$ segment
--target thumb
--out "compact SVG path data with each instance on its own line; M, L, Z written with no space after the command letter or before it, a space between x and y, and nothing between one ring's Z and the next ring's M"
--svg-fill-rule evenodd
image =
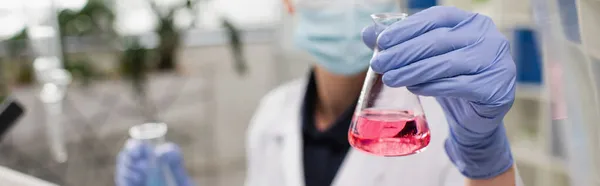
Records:
M174 180L178 186L186 186L191 185L189 182L189 176L188 176L184 166L182 154L181 149L175 144L171 143L167 143L159 146L156 148L156 152L159 159L163 164L167 165Z
M362 39L363 43L371 49L374 49L375 43L376 45L377 36L376 29L375 25L371 25L364 28L363 27L362 34Z

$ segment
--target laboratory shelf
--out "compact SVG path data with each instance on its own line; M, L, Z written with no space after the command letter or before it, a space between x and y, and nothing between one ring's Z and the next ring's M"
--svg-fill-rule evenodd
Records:
M600 95L594 94L595 90L600 90L600 38L598 34L600 30L600 0L552 0L548 1L490 0L486 2L475 4L470 4L465 0L445 0L445 5L457 5L462 8L466 7L475 12L490 16L500 30L513 42L517 36L514 32L518 29L529 28L538 29L544 31L542 46L540 47L542 58L542 68L547 68L549 64L557 63L562 65L563 71L563 88L576 91L569 91L565 101L571 105L569 118L576 118L580 115L580 120L552 120L552 106L550 97L552 93L544 82L549 82L550 74L542 74L542 85L521 81L517 83L516 99L512 108L505 118L505 124L515 159L522 175L526 174L523 179L527 186L592 186L600 185L600 177L593 178L594 183L578 180L586 176L577 175L584 173L592 176L600 174L600 159L595 159L580 161L580 157L569 153L569 158L565 153L569 146L574 145L568 142L577 137L565 132L572 128L574 124L595 123L597 112L593 103L600 104ZM595 163L598 170L586 170L582 172L573 172L582 162ZM583 125L586 136L598 136L600 128ZM600 147L588 146L593 157L600 157ZM532 9L537 11L539 20L537 25L533 19ZM520 63L533 61L527 58L519 61ZM578 108L578 104L582 109L572 110ZM532 6L531 2L538 3ZM595 133L590 131L599 131Z

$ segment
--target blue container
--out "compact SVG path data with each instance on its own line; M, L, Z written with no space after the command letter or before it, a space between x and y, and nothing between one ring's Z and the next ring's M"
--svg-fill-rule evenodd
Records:
M410 14L413 14L421 10L426 9L433 6L436 6L438 2L436 1L438 0L407 0L406 3L408 10Z
M425 9L430 7L438 5L437 4L437 0L408 0L407 3L407 7L410 9Z
M514 59L516 64L517 70L517 81L521 83L534 84L541 84L542 80L541 60L540 55L539 47L538 43L536 39L535 33L532 29L526 28L518 28L514 30L514 44L513 49Z

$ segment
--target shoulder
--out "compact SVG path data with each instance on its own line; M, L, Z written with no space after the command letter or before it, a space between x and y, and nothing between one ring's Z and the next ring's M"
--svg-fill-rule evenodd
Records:
M269 108L278 107L289 105L294 105L302 98L306 84L306 78L301 78L285 83L270 91L264 96L262 98L260 102L258 110L265 107Z
M270 123L279 123L275 121L282 121L286 119L294 119L293 114L297 114L299 112L301 101L303 97L306 84L306 78L301 78L286 83L268 92L261 100L250 122L248 130L250 134L270 128Z

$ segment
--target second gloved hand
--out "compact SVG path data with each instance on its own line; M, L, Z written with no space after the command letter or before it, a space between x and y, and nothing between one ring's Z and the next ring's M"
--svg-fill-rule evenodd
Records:
M130 139L120 153L119 153L117 161L115 178L116 186L193 186L192 182L183 166L183 162L181 152L177 145L170 143L162 145L156 148L154 152L151 152L149 147L139 141ZM159 164L158 169L153 169L151 165L153 162L151 161L152 153L157 159L155 162ZM169 185L167 180L171 180L173 185ZM166 177L167 173L170 178Z
M415 94L436 97L444 110L450 129L450 133L445 145L448 156L462 174L469 178L480 179L492 178L508 170L514 163L503 125L503 118L514 102L516 69L510 53L509 42L497 29L491 19L483 15L467 12L451 7L431 7L393 24L377 36L372 27L366 28L363 32L363 40L369 46L373 47L377 38L380 51L371 61L371 66L374 71L383 75L383 82L390 87L406 87Z

